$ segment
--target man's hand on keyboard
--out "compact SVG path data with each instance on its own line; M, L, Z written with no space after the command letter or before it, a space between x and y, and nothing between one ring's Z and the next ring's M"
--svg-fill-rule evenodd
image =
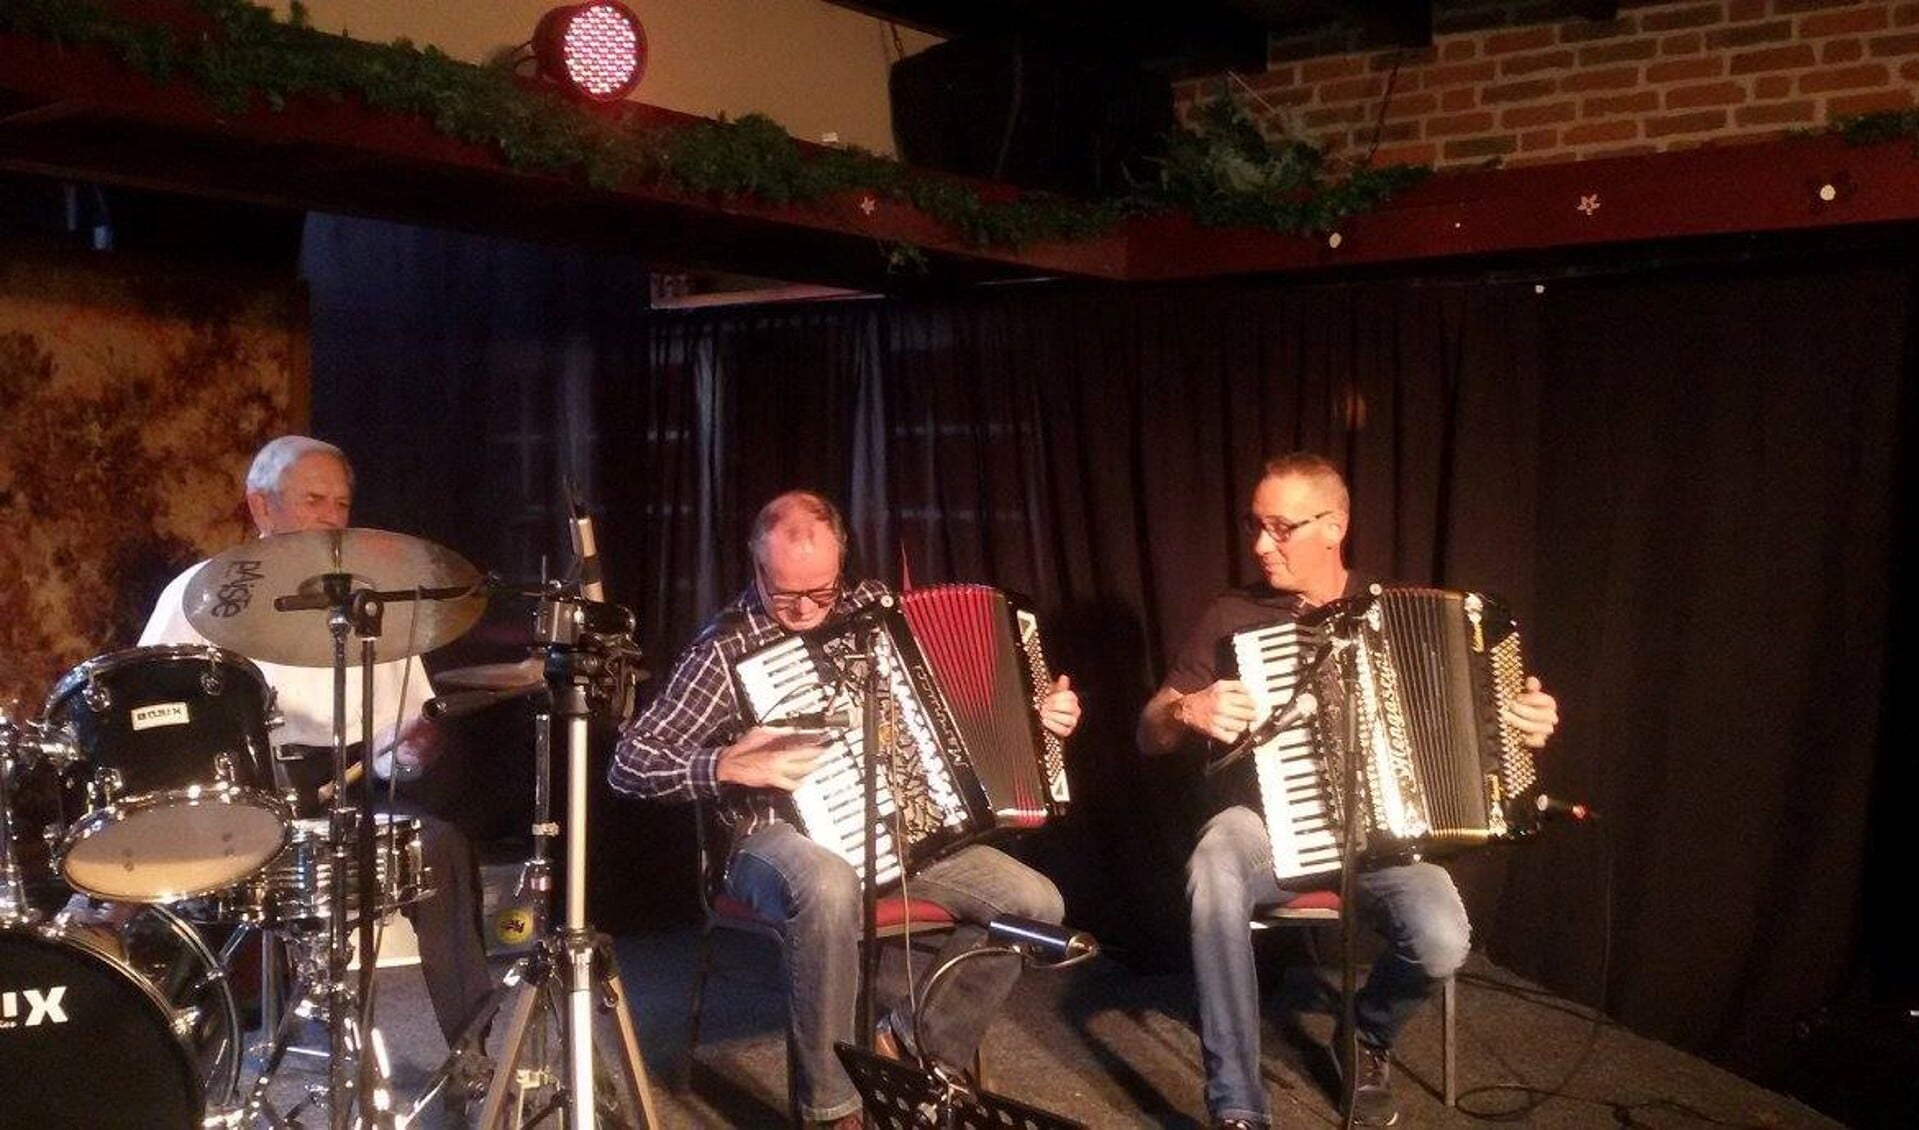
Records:
M717 763L717 776L720 781L752 787L770 787L790 791L797 787L822 757L827 736L823 731L760 726L749 731L738 740L720 751Z

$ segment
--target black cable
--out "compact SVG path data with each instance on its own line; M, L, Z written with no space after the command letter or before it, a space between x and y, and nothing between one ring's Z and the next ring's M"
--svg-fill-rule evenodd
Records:
M1024 83L1023 70L1023 37L1015 36L1013 42L1013 66L1011 100L999 150L993 168L993 180L1003 179L1005 165L1012 143L1023 102Z
M1388 74L1379 109L1370 141L1367 149L1365 161L1369 165L1381 142L1385 118L1389 109L1395 91L1396 81L1405 55L1404 48L1395 51L1392 64Z

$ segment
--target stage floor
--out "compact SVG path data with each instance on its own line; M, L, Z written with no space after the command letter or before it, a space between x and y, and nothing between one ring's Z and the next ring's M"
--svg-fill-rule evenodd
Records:
M1521 981L1475 954L1459 982L1457 1109L1441 1102L1442 1028L1438 1002L1417 1015L1394 1052L1403 1126L1467 1126L1491 1119L1548 1127L1724 1125L1827 1129L1841 1125L1788 1096L1773 1093L1672 1047L1640 1037ZM1205 1127L1199 1047L1191 1022L1191 980L1185 975L1139 976L1103 957L1067 971L1030 970L985 1041L987 1090L1095 1127ZM717 973L709 985L702 1042L689 1073L685 1050L687 1009L697 936L691 928L619 939L617 947L661 1124L672 1128L784 1125L784 1012L777 950L767 941L731 933L720 936ZM1294 962L1272 973L1264 1054L1276 1126L1338 1126L1326 1041L1332 1029L1331 1004L1311 969ZM393 1080L402 1097L415 1092L445 1054L418 972L406 967L381 970L376 1015L393 1059ZM274 1091L283 1107L325 1074L319 1061L299 1060L284 1068ZM438 1104L428 1107L419 1126L447 1125ZM602 1047L615 1048L609 1026L600 1026ZM887 972L898 982L897 958Z

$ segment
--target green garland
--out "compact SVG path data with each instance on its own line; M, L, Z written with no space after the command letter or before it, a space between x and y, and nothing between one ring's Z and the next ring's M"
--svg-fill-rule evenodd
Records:
M1919 143L1919 109L1876 112L1844 118L1834 124L1833 128L1847 143L1855 145L1868 145L1909 138Z
M637 128L516 80L508 66L473 66L403 40L382 46L316 32L297 1L287 22L249 0L192 0L213 31L198 37L122 17L101 0L0 0L0 29L63 44L97 44L157 83L184 77L205 90L219 112L238 115L258 101L277 111L299 98L357 99L372 109L421 115L446 137L493 148L513 168L578 178L604 190L646 183L693 195L804 205L851 193L903 202L938 220L974 246L1016 248L1042 241L1081 241L1101 235L1129 216L1184 209L1203 225L1256 227L1289 234L1323 233L1431 172L1426 167L1334 170L1321 151L1301 141L1269 145L1237 102L1222 96L1203 107L1193 128L1178 128L1167 137L1157 179L1117 197L1092 202L1027 191L988 198L971 184L943 176L918 174L896 161L853 147L805 154L778 124L763 115L669 127Z

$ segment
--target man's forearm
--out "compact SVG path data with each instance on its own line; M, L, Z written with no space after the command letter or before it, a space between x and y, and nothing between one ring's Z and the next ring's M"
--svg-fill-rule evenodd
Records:
M1180 702L1184 696L1170 688L1162 688L1142 710L1136 732L1136 743L1141 753L1152 757L1169 753L1181 746L1189 730L1179 716Z

